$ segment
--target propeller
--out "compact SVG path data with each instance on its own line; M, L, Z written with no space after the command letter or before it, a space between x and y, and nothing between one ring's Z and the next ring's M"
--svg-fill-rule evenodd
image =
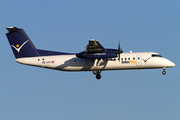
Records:
M122 46L120 49L120 43L119 41L118 48L118 54L119 58L118 59L120 63L120 54L123 53L122 48Z

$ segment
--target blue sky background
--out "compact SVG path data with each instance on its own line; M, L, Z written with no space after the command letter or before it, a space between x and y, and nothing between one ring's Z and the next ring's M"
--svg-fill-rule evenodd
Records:
M179 63L180 59L179 53L180 47L180 0L128 0L124 1L120 0L79 0L75 1L69 0L33 0L29 1L19 0L6 0L0 3L0 39L1 43L0 52L1 59L0 78L0 119L3 120L176 120L180 119L180 67ZM5 34L8 32L4 27L16 26L24 29L37 48L57 51L77 53L83 51L88 43L88 39L98 39L101 44L106 48L117 48L120 40L124 52L131 50L134 52L141 52L148 51L157 52L174 62L177 66L167 69L167 73L164 77L162 74L162 69L150 70L140 71L142 70L116 71L106 71L102 72L102 78L100 81L96 80L92 72L65 72L46 69L22 65L15 62L13 54Z

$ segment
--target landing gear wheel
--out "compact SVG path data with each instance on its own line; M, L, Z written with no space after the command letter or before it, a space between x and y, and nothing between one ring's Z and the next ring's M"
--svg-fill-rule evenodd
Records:
M162 70L162 74L165 75L166 73L165 69L163 72Z
M99 73L99 70L95 70L97 69L93 70L93 74L96 75Z
M98 80L101 79L101 75L98 73L96 76L96 77Z

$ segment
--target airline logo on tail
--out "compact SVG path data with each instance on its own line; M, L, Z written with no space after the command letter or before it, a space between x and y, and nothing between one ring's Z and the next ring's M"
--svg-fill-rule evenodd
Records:
M26 41L25 41L20 47L18 43L16 46L16 48L14 45L10 45L17 50L19 53L21 49L29 40L28 40Z

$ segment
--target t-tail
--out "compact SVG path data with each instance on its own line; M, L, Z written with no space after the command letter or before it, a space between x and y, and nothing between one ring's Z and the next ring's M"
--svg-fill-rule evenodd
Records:
M27 35L24 31L24 30L19 28L13 27L7 27L6 29L10 32L6 34L7 37L11 47L16 59L18 58L31 57L35 57L40 56L39 52L38 51L31 41Z

